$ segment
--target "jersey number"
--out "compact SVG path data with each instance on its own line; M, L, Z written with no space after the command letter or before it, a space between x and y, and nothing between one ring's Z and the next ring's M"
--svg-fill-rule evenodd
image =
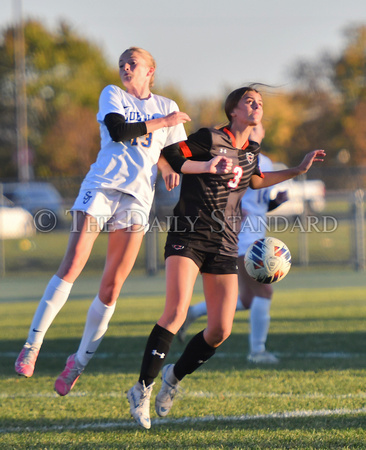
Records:
M242 177L243 173L243 169L239 166L235 166L233 170L234 177L230 180L229 180L228 184L229 188L235 189L238 185Z
M132 139L131 141L131 145L136 146L140 143L143 147L149 148L151 146L152 140L152 134L151 132L141 137Z

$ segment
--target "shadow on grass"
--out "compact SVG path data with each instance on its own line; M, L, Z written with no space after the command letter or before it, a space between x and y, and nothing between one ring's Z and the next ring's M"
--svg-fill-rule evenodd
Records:
M270 336L269 350L277 352L281 359L279 365L254 365L247 363L246 356L248 352L247 336L242 334L234 334L218 349L216 355L200 370L217 371L225 371L232 367L238 371L256 368L268 371L295 370L304 371L329 370L361 369L365 368L366 354L364 344L366 340L366 333L356 332L348 333L276 334ZM86 370L90 373L119 373L130 374L139 372L147 335L134 337L105 337L94 357L90 362ZM36 372L45 376L57 376L63 368L68 355L76 352L80 341L76 339L63 338L65 339L46 339L42 347L37 363ZM2 365L0 375L7 376L15 375L14 368L14 362L24 342L19 340L0 340ZM175 340L165 362L175 362L183 350L185 345ZM150 330L148 326L147 334Z

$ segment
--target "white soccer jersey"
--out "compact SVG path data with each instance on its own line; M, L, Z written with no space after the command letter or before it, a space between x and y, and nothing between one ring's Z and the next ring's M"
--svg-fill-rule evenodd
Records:
M150 207L153 201L154 189L157 172L157 163L162 149L167 146L180 141L186 140L186 135L183 124L172 127L162 128L158 130L128 141L118 142L113 142L104 121L105 116L109 113L117 113L123 115L127 123L142 122L156 118L163 117L179 109L175 102L167 98L153 94L147 99L141 100L129 94L117 86L109 85L103 89L99 101L99 111L96 118L100 124L101 146L96 162L92 165L82 184L80 189L91 189L102 188L118 190L134 196L142 203Z
M239 256L243 256L250 245L256 240L265 237L266 233L266 214L268 210L268 206L270 199L270 193L272 186L267 188L259 189L255 190L248 188L243 197L241 203L243 215L243 221L241 225L241 230L238 237ZM271 160L267 157L259 153L259 166L262 172L273 171L273 166Z

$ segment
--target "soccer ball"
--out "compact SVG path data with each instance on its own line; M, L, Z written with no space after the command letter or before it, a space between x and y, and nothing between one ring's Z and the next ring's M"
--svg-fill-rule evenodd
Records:
M245 255L244 262L246 270L250 277L263 284L269 284L277 282L283 279L289 271L291 266L291 254L287 246L279 239L271 237L267 237L255 241L248 249Z

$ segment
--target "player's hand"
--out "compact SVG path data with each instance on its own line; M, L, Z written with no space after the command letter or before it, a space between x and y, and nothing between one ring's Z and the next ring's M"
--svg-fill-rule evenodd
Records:
M173 170L173 169L167 161L163 154L161 154L158 161L158 167L161 172L162 177L165 183L166 189L169 191L173 189L179 185L180 181L180 175Z
M231 173L232 167L232 161L231 159L220 155L213 158L209 161L207 163L207 171L208 173L217 174L224 174Z
M299 170L299 174L301 174L305 173L309 170L313 163L313 162L320 161L320 162L324 161L326 154L324 150L315 150L306 154L303 160L297 168Z
M285 202L289 200L289 197L287 191L281 191L277 193L275 200L278 206Z
M172 113L171 113L165 117L166 125L167 127L171 127L179 124L184 123L191 121L190 117L185 113L180 111L176 111Z
M165 184L167 190L170 191L176 187L179 186L180 181L180 177L179 174L173 171L174 172L169 173L164 176L164 174L162 174Z
M180 181L180 175L172 169L173 168L169 165L164 156L161 156L158 163L159 169L160 167L162 177L165 183L165 186L168 191L170 191L179 185Z

